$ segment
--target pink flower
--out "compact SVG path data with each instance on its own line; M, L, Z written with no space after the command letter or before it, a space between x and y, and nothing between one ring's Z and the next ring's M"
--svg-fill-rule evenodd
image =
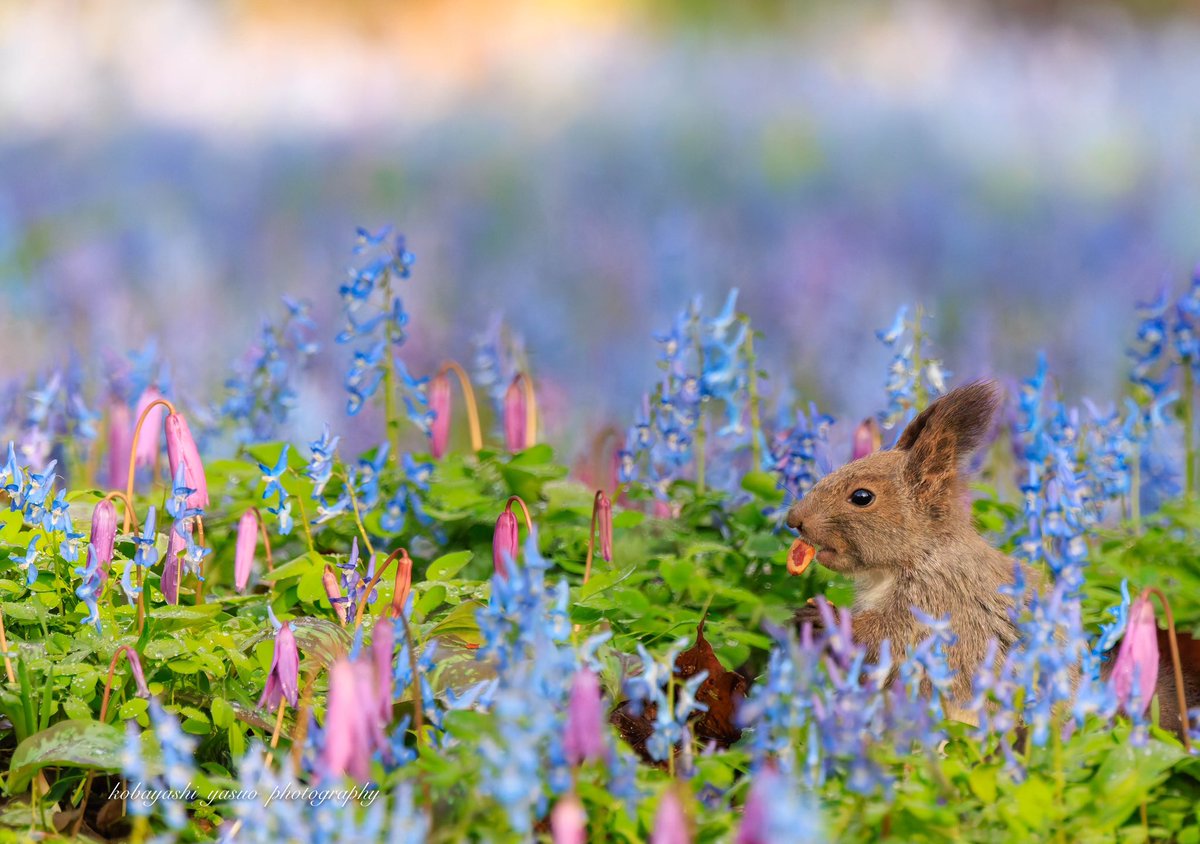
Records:
M878 424L873 417L869 417L859 424L854 431L851 460L857 460L881 449L882 439L881 432Z
M587 818L583 807L577 796L572 793L566 795L558 801L551 813L550 821L552 840L552 844L586 844L586 826Z
M1144 713L1148 707L1155 692L1159 663L1157 628L1154 611L1149 596L1144 594L1133 603L1124 637L1121 642L1113 669L1111 679L1118 702L1127 713L1135 707Z
M445 454L449 437L451 418L451 396L448 376L443 372L434 376L429 383L427 392L430 410L435 414L430 431L430 442L431 454L435 459L439 459Z
M326 565L322 575L322 582L331 604L338 616L340 622L345 625L348 619L348 607L343 598L339 581L337 574L330 566Z
M750 791L744 806L742 821L734 844L770 844L769 827L770 818L768 794L778 776L772 768L765 767L753 778Z
M324 746L322 750L320 768L327 776L333 778L348 775L361 782L366 781L370 774L370 761L375 750L386 746L387 739L379 716L375 669L367 662L353 662L344 657L336 661L330 671L328 703L326 709Z
M107 485L109 489L124 489L127 484L133 423L128 405L123 402L115 401L110 404L108 439L108 468ZM151 433L143 427L143 437Z
M391 721L393 712L394 666L394 637L393 622L386 618L380 618L375 624L371 646L372 658L374 664L379 705L379 715L383 725Z
M607 562L611 562L613 554L613 540L612 505L610 499L601 491L596 500L597 519L600 535L601 556Z
M265 707L273 711L278 707L281 699L286 699L291 706L295 707L298 699L298 678L299 658L296 640L289 624L283 623L276 632L274 652L264 691L258 703L259 708Z
M668 786L660 800L649 844L690 844L691 838L688 821L676 788Z
M653 507L653 514L655 518L662 519L668 519L673 518L673 511L670 502L665 500L656 498Z
M522 383L523 376L518 374L509 385L505 393L503 401L503 418L506 447L509 451L515 453L523 450L529 446L527 439L527 416L528 412L525 393Z
M608 754L605 740L605 719L598 676L588 668L581 668L575 675L570 694L563 740L563 750L569 764L577 766L588 760L602 759Z
M238 593L242 592L247 586L251 572L259 534L259 518L256 509L249 509L243 513L239 521L235 552L234 572L235 576L235 588Z
M117 519L115 507L112 501L105 499L97 503L93 511L91 523L90 543L94 546L102 577L107 577L107 568L113 557Z
M165 409L164 405L157 405L147 415L139 432L135 455L135 466L144 467L153 465L159 452L160 431L162 431ZM137 422L152 403L163 398L155 387L148 387L143 392L137 403L135 414L131 425L135 427ZM126 479L122 479L121 486L125 483Z
M143 697L150 697L150 694L138 653L133 647L127 645L122 648L125 652L129 666L137 688L137 695Z
M405 551L395 562L396 568L395 573L393 597L391 607L392 616L397 617L402 615L411 590L413 561Z
M493 558L495 574L503 578L507 578L508 567L515 563L519 543L517 518L511 509L506 508L498 517L495 527L493 541Z
M187 498L187 507L203 509L209 507L209 500L206 477L200 455L185 418L180 413L172 413L167 416L165 424L168 458L172 477L176 478L181 460L184 466L184 476L187 486L195 491Z
M171 605L177 605L179 598L179 590L182 562L179 555L186 550L186 539L173 527L169 532L169 536L160 583L160 588L167 603Z

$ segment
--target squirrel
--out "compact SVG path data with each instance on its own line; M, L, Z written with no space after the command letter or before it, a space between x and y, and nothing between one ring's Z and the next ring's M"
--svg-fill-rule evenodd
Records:
M957 641L946 650L950 667L955 673L946 707L948 716L971 722L976 719L964 708L971 699L973 678L995 639L997 668L1019 636L1013 620L1013 598L1001 588L1012 585L1015 568L1021 565L1027 595L1041 583L1037 571L992 547L973 527L965 464L988 433L1000 401L995 381L979 381L957 388L934 401L907 426L892 449L871 453L825 476L789 510L786 521L805 544L819 548L814 560L827 568L853 578L856 594L851 612L853 639L866 649L868 659L877 661L883 640L891 640L893 653L903 653L929 636L927 627L914 617L913 607L934 618L948 617ZM1179 731L1184 723L1177 709L1173 671L1165 653L1157 685L1161 726ZM816 608L810 605L797 612L796 623L820 623Z

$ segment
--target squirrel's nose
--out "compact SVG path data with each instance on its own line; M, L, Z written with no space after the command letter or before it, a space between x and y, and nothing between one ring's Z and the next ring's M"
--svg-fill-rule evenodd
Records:
M799 502L789 510L786 519L786 523L789 527L794 529L803 534L803 516Z

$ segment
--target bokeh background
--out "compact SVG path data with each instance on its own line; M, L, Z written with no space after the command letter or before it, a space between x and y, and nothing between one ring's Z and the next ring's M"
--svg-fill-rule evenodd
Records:
M371 418L344 419L346 350L334 346L341 283L358 227L395 223L419 261L402 294L413 322L405 356L413 372L427 372L444 356L470 360L472 339L502 317L523 342L550 405L549 436L569 447L608 421L624 424L655 379L655 332L697 292L713 312L733 285L763 336L758 349L775 388L790 384L838 415L860 416L879 408L889 354L873 337L902 303L921 303L933 316L934 347L958 378L988 372L1029 375L1042 348L1067 393L1110 400L1122 390L1135 303L1165 284L1182 287L1200 255L1200 25L1191 5L1166 3L772 2L460 2L120 0L89 4L0 2L0 372L6 379L61 366L75 349L101 392L104 362L156 339L181 396L216 402L229 369L255 340L262 318L282 315L281 294L310 298L327 347L303 385L295 429L311 437L325 419L350 432Z

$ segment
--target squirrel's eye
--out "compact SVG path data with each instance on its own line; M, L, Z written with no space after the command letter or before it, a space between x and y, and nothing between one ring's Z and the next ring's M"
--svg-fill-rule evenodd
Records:
M871 504L875 499L875 495L871 491L864 489L858 489L851 493L849 500L853 504L860 507L865 507Z

